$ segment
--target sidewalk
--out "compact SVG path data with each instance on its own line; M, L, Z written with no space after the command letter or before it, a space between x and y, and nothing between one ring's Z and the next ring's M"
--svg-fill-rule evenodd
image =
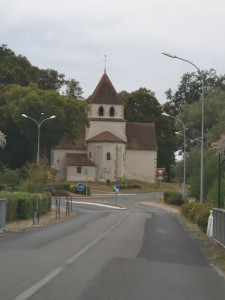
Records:
M54 223L62 221L68 218L76 215L76 211L75 210L71 212L70 212L68 216L66 216L66 209L62 207L60 209L60 219L56 219L56 215L55 208L53 205L50 212L49 212L45 215L39 217L39 224L37 224L38 220L36 218L35 221L35 225L33 225L33 218L30 218L26 220L20 220L12 222L6 223L6 228L5 232L24 232L29 230L33 230L39 227L43 226L47 226Z

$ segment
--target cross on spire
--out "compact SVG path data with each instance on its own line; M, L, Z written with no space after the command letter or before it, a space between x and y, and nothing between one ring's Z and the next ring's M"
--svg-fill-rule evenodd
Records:
M105 59L103 60L104 62L104 74L106 74L106 63L109 61L106 59L106 55L104 55Z

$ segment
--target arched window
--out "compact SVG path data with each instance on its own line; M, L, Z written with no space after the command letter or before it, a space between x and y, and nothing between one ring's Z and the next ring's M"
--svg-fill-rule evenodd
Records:
M99 108L99 116L103 116L104 112L104 110L102 106Z
M114 107L111 107L110 110L110 116L113 117L115 113Z

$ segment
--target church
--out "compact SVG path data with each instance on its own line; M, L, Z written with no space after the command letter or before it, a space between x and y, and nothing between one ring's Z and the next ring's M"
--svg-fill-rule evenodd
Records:
M51 165L58 171L58 179L68 181L85 181L87 177L89 181L104 181L108 180L115 182L133 179L150 182L154 182L157 164L157 144L155 131L155 127L153 123L135 123L127 122L124 118L124 105L118 94L105 71L92 95L88 100L88 116L90 123L89 128L82 128L78 139L72 143L63 141L51 151Z

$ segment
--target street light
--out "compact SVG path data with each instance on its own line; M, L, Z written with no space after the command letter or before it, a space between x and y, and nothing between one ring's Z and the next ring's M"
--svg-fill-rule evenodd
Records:
M202 74L200 70L195 64L188 60L178 57L175 55L163 52L162 54L168 56L168 57L178 59L186 62L190 64L196 68L198 73L201 78L202 84L202 91L201 95L202 105L202 109L201 114L202 112L201 129L201 168L200 173L201 171L200 180L200 202L203 203L204 191L204 80Z
M161 114L164 115L164 116L172 118L179 121L182 124L184 132L183 137L184 135L184 173L183 178L184 184L183 182L184 186L184 193L183 198L185 203L186 197L186 129L185 125L179 118L175 117L172 116L164 112Z
M41 120L38 121L33 118L26 115L27 114L22 114L22 117L30 119L36 123L38 127L38 137L37 152L37 164L39 165L40 149L40 128L43 122L48 120L53 119L57 116L53 115L52 116L45 119ZM41 113L42 116L45 113Z

